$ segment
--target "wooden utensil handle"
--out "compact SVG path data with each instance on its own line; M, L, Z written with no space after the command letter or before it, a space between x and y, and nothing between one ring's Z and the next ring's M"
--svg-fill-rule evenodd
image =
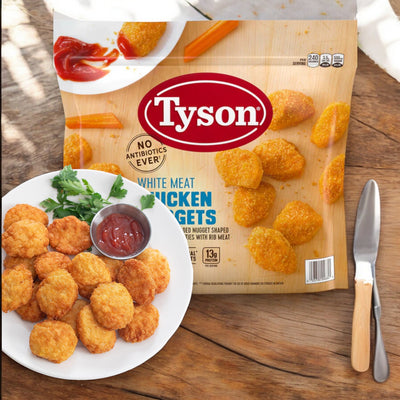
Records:
M371 308L372 282L363 280L355 280L355 298L352 328L352 337L351 360L352 367L357 371L362 372L368 370L370 362L370 330Z

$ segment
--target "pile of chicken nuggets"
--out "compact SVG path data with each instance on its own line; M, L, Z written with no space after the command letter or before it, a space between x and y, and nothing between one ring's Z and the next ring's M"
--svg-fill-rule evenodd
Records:
M237 186L232 203L234 220L241 226L252 227L268 216L276 196L276 189L263 178L284 181L301 177L305 168L306 162L305 158L294 144L283 138L274 138L260 143L251 150L237 148L218 152L215 157L216 168L226 186ZM296 254L293 247L310 241L322 227L323 219L309 204L297 200L288 203L277 216L271 228L260 226L254 227L248 239L247 247L256 263L267 270L281 272L288 274L296 272L297 268ZM313 99L298 91L284 89L268 95L273 109L273 116L269 130L278 131L297 126L315 115ZM310 141L319 148L331 147L346 134L350 115L350 106L343 102L333 102L326 107L313 125ZM345 154L339 154L328 162L319 180L319 189L321 200L327 204L333 204L343 195Z
M33 354L58 364L68 359L74 352L79 340L90 353L103 353L111 350L114 346L118 336L127 342L133 343L142 341L153 335L159 323L159 312L152 303L156 295L163 292L167 288L170 278L170 267L167 259L158 249L148 248L135 258L124 261L96 255L88 251L92 245L88 224L73 216L69 216L54 220L50 225L47 214L40 209L27 204L18 204L7 211L4 220L4 232L2 236L2 246L6 254L2 279L2 312L16 311L23 320L34 323L28 343Z

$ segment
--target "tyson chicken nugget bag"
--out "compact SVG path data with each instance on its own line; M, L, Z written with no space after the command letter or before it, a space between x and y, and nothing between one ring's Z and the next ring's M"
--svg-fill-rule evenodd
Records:
M257 20L229 17L207 20L191 8L190 17L140 13L140 20L130 11L117 18L74 18L56 11L54 18L54 65L57 73L65 114L64 164L79 168L91 168L122 175L147 189L168 207L180 224L187 239L194 271L194 293L280 293L313 292L348 287L343 184L346 146L351 108L351 96L357 61L357 28L355 18L314 20L262 18L263 13L255 14Z

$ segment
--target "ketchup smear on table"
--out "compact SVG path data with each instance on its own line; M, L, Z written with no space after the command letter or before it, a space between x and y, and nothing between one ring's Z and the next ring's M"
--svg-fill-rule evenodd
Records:
M117 45L119 49L123 55L125 59L133 59L138 57L138 56L135 51L135 50L132 46L129 41L125 36L125 35L120 32L118 35L117 40Z
M68 36L60 36L54 45L54 62L57 73L62 79L81 82L86 81L91 81L99 79L106 75L110 71L102 69L108 66L118 58L119 53L117 49L113 49L107 55L108 48L101 46L97 43L90 44ZM100 66L91 65L89 62L103 62Z
M113 213L105 218L98 226L96 232L98 243L98 247L111 256L118 256L123 257L128 256L136 252L140 247L144 239L144 234L142 226L132 217L128 215L119 213Z

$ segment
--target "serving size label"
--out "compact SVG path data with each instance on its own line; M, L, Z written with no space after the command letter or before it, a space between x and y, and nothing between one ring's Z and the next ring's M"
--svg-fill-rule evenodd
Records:
M339 68L344 65L344 54L340 53L333 53L335 54L327 53L311 53L307 55L307 66L311 68L321 67L324 68L330 67Z

